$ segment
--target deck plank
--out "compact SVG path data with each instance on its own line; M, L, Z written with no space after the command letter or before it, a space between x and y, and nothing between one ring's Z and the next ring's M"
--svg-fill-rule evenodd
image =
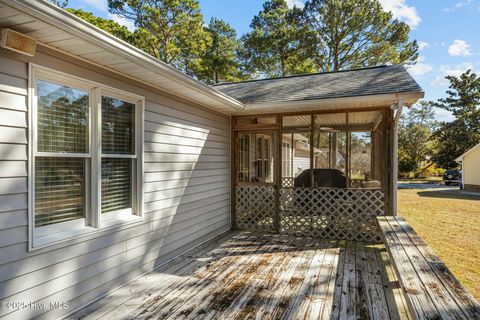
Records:
M268 298L262 304L254 318L258 320L271 318L274 311L278 304L279 304L284 291L285 291L290 284L292 278L300 263L307 253L307 251L302 248L308 248L312 243L313 239L309 238L299 244L304 247L299 247L289 255L290 258L288 263L285 268L281 274L277 276L277 280L271 289Z
M418 250L427 261L428 264L432 269L435 274L440 280L457 305L457 309L462 311L468 319L480 319L480 304L475 299L463 286L436 254L431 247L426 244L410 225L401 217L394 217L397 223L408 236L411 242L415 245Z
M388 309L391 320L411 320L412 318L408 310L408 305L399 282L388 253L382 244L382 248L376 251L377 260L383 267L380 268Z
M178 276L192 272L197 267L203 263L196 259L201 257L205 260L223 251L224 247L247 238L246 235L238 232L230 232L214 239L195 248L191 251L181 256L176 258L157 269L133 281L126 286L119 288L106 297L91 304L74 315L84 320L99 319L107 315L114 315L114 310L118 309L116 314L121 315L125 314L124 310L129 309L135 305L140 305L153 293L155 289L164 291L167 283L171 282Z
M365 247L366 261L368 273L369 291L369 295L371 296L372 306L372 319L385 319L389 317L388 305L387 303L385 290L382 279L381 274L381 265L377 259L376 251L380 249L380 245L369 245Z
M356 284L355 261L355 242L349 240L346 245L344 271L343 275L342 292L341 303L340 308L339 319L356 319Z
M380 251L382 246L370 246L362 242L321 239L272 234L241 232L199 247L151 273L141 277L120 290L73 315L70 319L82 318L111 320L116 319L276 319L409 319L390 315L397 308L389 305L393 300L386 297L389 287L381 273L386 273Z
M335 284L335 278L340 249L338 245L338 241L330 241L334 245L327 249L317 282L317 287L315 293L310 297L310 301L308 309L308 319L326 319L330 318L331 311L333 303L333 296Z
M422 288L424 288L434 303L441 316L441 319L467 319L467 318L445 288L444 288L432 269L418 249L401 227L395 219L389 222L392 229L395 232L400 243L404 249L411 262L408 266L413 266L413 267L421 280Z
M238 287L234 285L235 290L237 293L236 297L223 312L218 312L211 317L206 317L206 319L237 319L235 318L242 319L253 318L261 306L257 302L261 297L263 292L268 291L268 288L272 286L275 278L276 278L286 262L285 260L288 250L294 239L290 238L286 245L280 245L270 254L263 257L264 265L260 264L255 271L247 273L248 277L246 281Z
M200 286L206 285L220 281L230 272L233 272L241 263L246 268L249 261L255 260L256 256L247 254L242 255L241 254L248 251L251 247L243 246L229 250L226 254L219 256L219 259L206 268L202 268L193 274L194 275L185 279L180 284L174 285L171 291L165 294L161 292L151 300L152 303L146 304L127 317L129 319L160 318L168 316L169 313L177 309L174 307L186 301L179 298L184 293L186 297L191 298L198 288ZM263 247L268 247L267 237L258 237L252 236L250 241L253 241L253 251L261 251ZM241 255L240 259L235 255Z
M343 294L343 278L345 265L346 249L346 241L342 240L339 243L339 258L336 271L335 278L335 285L333 297L331 315L331 319L340 319L341 302Z

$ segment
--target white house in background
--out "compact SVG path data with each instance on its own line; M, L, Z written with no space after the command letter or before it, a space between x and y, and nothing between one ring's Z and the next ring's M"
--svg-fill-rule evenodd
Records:
M464 189L471 190L476 190L480 191L480 144L478 144L472 148L462 155L455 160L462 164L462 184Z

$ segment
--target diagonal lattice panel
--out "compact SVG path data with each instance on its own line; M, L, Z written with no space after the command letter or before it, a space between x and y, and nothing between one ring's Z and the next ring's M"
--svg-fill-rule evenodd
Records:
M235 189L235 219L237 227L241 229L273 231L274 229L275 203L275 188L272 186L237 186Z
M376 224L376 217L384 214L384 192L379 189L369 189L305 188L281 188L279 202L280 233L326 238L376 242L381 242L381 237Z

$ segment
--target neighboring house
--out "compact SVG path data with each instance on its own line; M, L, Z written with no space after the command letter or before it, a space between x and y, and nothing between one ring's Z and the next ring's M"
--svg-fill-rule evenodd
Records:
M475 190L480 191L480 144L478 144L472 148L462 155L455 160L462 164L462 185L464 189L471 190Z
M49 319L63 316L99 298L138 276L152 270L194 247L233 228L257 229L298 234L308 229L291 230L285 222L285 213L293 205L310 202L293 202L289 187L281 184L282 177L292 177L299 167L341 170L347 182L342 188L323 188L320 192L329 192L328 206L322 207L324 220L339 219L339 210L349 215L344 224L323 222L307 230L337 225L342 230L330 230L330 235L363 241L380 241L375 216L396 213L396 128L403 106L411 106L423 96L423 91L402 66L385 66L347 71L207 86L183 74L128 44L45 1L0 0L0 28L14 30L35 39L37 47L32 57L0 47L0 300L46 303L68 300L69 309L24 308L20 310L0 309L0 317L7 319L38 318ZM368 158L369 178L353 166L352 139L356 133L369 136L361 155ZM376 188L357 188L358 180L378 180ZM287 150L294 150L298 156L288 160ZM312 198L313 188L303 190L305 196ZM298 213L312 214L309 208L298 208ZM282 170L282 164L294 167ZM313 235L324 236L321 230Z

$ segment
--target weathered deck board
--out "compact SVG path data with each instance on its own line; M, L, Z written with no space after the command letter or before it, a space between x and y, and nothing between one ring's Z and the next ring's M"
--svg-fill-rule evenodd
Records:
M411 312L416 319L480 319L480 306L458 281L433 251L401 217L378 217L379 225L384 235L386 244L397 272Z
M374 245L361 242L306 238L272 234L260 234L241 232L217 239L196 249L192 252L178 258L156 271L141 277L124 287L71 316L70 319L249 319L344 319L360 317L364 319L407 319L405 306L396 299L389 282L393 281L384 266L380 251L386 249L381 245Z

